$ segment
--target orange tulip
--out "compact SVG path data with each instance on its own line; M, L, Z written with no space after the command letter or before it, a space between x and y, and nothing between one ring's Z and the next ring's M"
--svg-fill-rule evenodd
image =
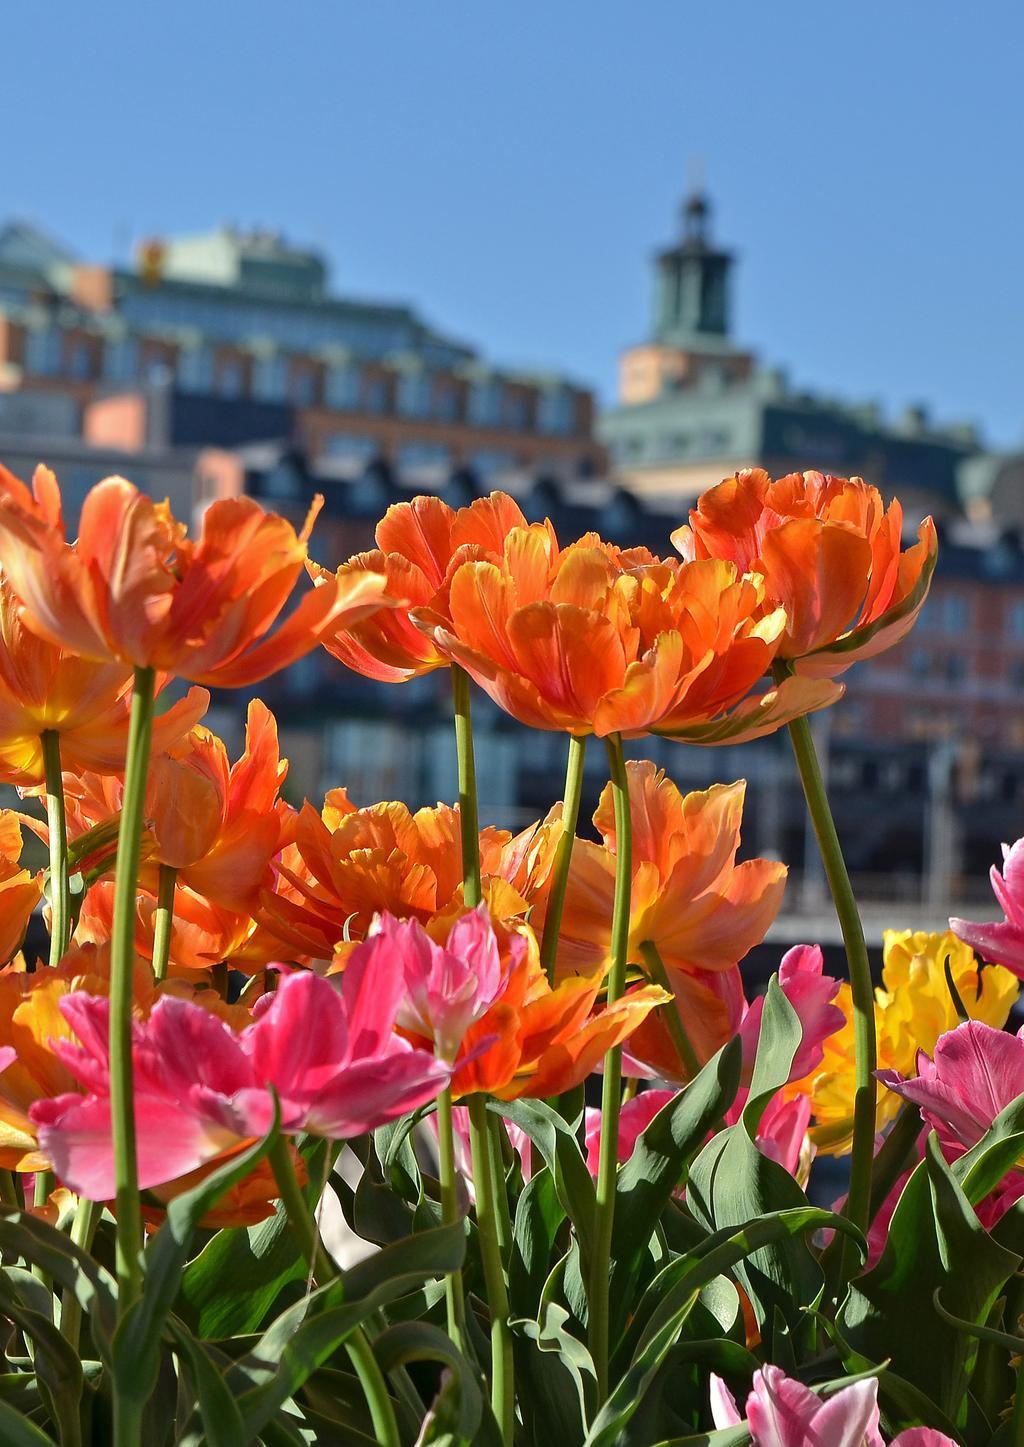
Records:
M841 690L825 682L790 680L756 697L750 693L775 658L787 622L781 609L766 607L762 582L727 562L706 561L688 565L658 560L644 550L622 551L591 535L560 551L549 530L518 528L507 534L501 555L491 560L461 562L450 576L444 608L422 607L412 614L446 657L460 664L503 709L529 726L578 734L641 736L649 731L706 744L747 740L772 731L790 718L834 702Z
M355 555L337 573L353 582L365 576L383 574L388 595L404 603L342 628L323 641L327 651L356 672L381 681L400 682L449 664L449 660L410 618L410 609L423 606L444 612L445 581L460 560L501 554L504 539L512 529L528 527L519 506L506 494L496 492L456 511L437 497L422 496L390 507L376 530L377 549ZM312 562L307 568L317 585L328 582L334 575Z
M7 580L0 576L0 780L24 787L42 783L44 775L41 735L48 730L58 734L63 764L71 771L90 770L106 774L120 772L125 761L133 670L121 663L99 663L79 657L37 636L23 625L15 597ZM206 689L191 688L188 695L154 720L153 744L155 749L169 748L203 716L210 701Z
M293 838L296 812L278 795L289 765L280 758L276 719L260 700L252 700L248 708L244 753L231 765L223 741L206 727L196 727L172 749L154 755L150 768L145 809L147 824L143 845L142 886L157 891L153 865L165 865L175 869L180 883L224 910L245 913L258 904L260 889L273 886L272 861ZM72 840L121 812L123 781L84 772L64 775L64 788L69 834Z
M815 472L789 475L773 482L762 469L742 471L702 494L688 522L673 534L673 542L685 559L722 559L764 575L769 601L786 609L787 625L777 656L795 662L798 673L815 678L835 677L858 658L870 658L899 642L910 631L927 595L937 556L937 537L931 517L920 525L917 543L901 553L903 514L898 500L885 508L879 491L859 478L844 479Z
M20 818L11 810L0 810L0 961L9 961L20 948L30 916L42 897L43 887L41 875L35 875L19 865L23 842Z
M668 971L692 974L729 971L763 938L780 907L787 871L783 864L761 858L737 864L745 781L682 795L674 783L649 761L627 763L633 836L633 867L628 962L642 963L641 944L653 941ZM559 942L559 974L606 969L610 960L616 833L610 784L603 792L593 819L604 845L577 838L574 844ZM546 901L544 891L535 903L533 923L543 918Z
M503 962L508 980L497 1001L467 1030L458 1053L451 1083L454 1099L481 1092L507 1100L555 1095L582 1083L610 1049L626 1040L652 1010L670 997L657 986L644 986L595 1011L594 1006L603 984L603 973L569 977L552 987L540 962L536 937L528 924L518 923L508 932L519 937L519 949L510 950L508 933L503 944ZM447 939L447 925L437 935Z
M461 911L463 878L458 808L442 805L412 812L401 802L387 802L356 810L343 788L329 792L321 815L308 803L299 814L295 845L301 864L296 868L282 862L281 873L294 892L264 893L257 919L291 948L313 959L330 960L345 939L363 939L375 915L387 910L399 918L414 918L427 925L437 919L439 929ZM513 839L508 832L486 827L479 835L485 900L498 920L525 915L530 905L516 889L515 880L524 878L524 835Z
M33 482L34 498L10 474L0 477L0 562L18 599L25 626L52 643L88 658L146 667L222 687L247 686L283 668L315 647L325 635L386 605L382 575L328 578L307 593L277 632L267 636L289 598L306 560L308 535L323 499L316 499L301 532L248 497L215 501L204 514L199 540L190 540L165 503L155 503L122 478L111 477L91 488L84 502L77 543L66 542L57 481L46 469L39 469Z

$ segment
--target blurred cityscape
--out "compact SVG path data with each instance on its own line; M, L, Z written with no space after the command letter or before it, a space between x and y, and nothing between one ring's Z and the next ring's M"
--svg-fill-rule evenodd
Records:
M929 512L940 529L940 559L931 597L909 641L848 673L848 697L814 723L849 864L861 885L873 944L884 925L941 928L949 914L988 900L987 872L1003 841L1018 837L1024 800L1024 456L992 453L969 424L933 422L922 406L890 419L879 409L800 391L733 336L731 254L715 241L709 198L696 192L685 198L677 237L654 258L652 314L644 338L622 351L617 404L602 413L584 381L555 373L507 370L436 327L412 306L336 295L323 256L267 231L221 230L145 243L131 269L81 260L61 241L17 220L0 227L0 461L24 478L43 460L57 470L71 515L95 480L121 472L195 522L212 499L248 493L297 518L317 491L327 500L314 536L314 556L332 566L373 543L373 526L392 502L433 491L457 507L497 487L514 494L529 519L551 518L563 540L590 530L662 553L698 492L743 466L862 475L903 502L909 539ZM399 687L370 684L319 651L258 691L279 714L295 799L343 782L360 805L396 796L416 805L456 796L446 677L436 674ZM701 750L655 739L639 740L632 752L656 759L684 789L742 776L749 780L744 849L789 861L794 879L772 941L836 937L785 736L738 748ZM560 734L527 734L481 697L476 708L483 818L520 828L561 795L565 745ZM216 699L212 725L236 741L245 698L227 694ZM587 766L591 809L607 772L603 748L590 747Z

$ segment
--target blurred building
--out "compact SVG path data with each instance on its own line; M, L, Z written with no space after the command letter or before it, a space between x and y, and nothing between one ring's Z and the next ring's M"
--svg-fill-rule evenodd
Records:
M0 230L0 393L58 397L76 410L78 433L97 444L130 449L145 444L148 403L133 402L141 389L164 388L179 398L176 415L195 424L171 442L231 444L287 426L287 440L357 473L376 459L435 480L459 466L491 479L524 467L566 477L600 471L604 454L593 436L593 394L560 374L513 371L492 367L471 348L431 327L410 307L335 296L322 255L290 246L276 233L225 228L206 235L146 243L135 269L80 263L62 246L31 227L13 223Z
M957 467L980 446L970 426L934 427L923 408L914 408L890 425L875 404L852 406L790 388L783 371L761 367L755 353L738 345L732 336L731 285L734 257L711 240L710 204L704 195L691 194L684 203L682 233L677 243L659 252L654 259L652 321L648 340L625 349L620 360L618 404L601 416L598 429L617 478L641 495L688 499L741 467L764 466L773 476L810 468L841 475L866 476L885 491L898 490L909 514L951 516L959 510Z

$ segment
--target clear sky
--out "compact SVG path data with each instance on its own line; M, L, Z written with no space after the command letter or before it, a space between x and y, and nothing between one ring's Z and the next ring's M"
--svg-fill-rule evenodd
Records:
M943 420L976 419L996 444L1024 443L1024 98L1024 8L1015 0L861 0L855 5L752 0L250 0L97 0L97 4L4 5L0 25L5 120L0 179L0 214L28 216L93 258L123 257L139 237L234 223L271 225L329 252L340 290L416 303L431 320L503 363L564 368L612 396L617 350L646 332L650 252L673 236L690 158L700 157L716 207L716 234L739 252L736 333L800 384L855 400L877 399L893 410L921 399Z

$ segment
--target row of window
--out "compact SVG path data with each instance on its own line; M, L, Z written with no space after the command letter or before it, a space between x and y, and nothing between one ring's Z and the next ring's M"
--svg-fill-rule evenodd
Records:
M546 435L572 435L582 430L574 393L565 387L544 389L533 397L494 378L471 384L463 398L457 386L427 370L399 373L390 378L366 372L355 364L328 367L323 373L284 354L256 355L251 362L248 387L242 362L234 357L217 357L211 345L181 348L172 373L182 390L233 397L247 394L258 400L304 406L323 405L332 409L428 420L514 431L535 430ZM86 341L77 338L65 350L63 334L56 327L27 333L24 367L30 374L88 380L94 376L94 351ZM105 382L118 385L170 376L168 360L147 358L135 337L106 342L102 350L100 378Z
M400 473L435 473L439 475L450 473L456 464L451 448L430 441L412 441L397 447L394 460ZM371 435L340 433L328 437L324 447L325 455L356 467L367 466L381 454L381 443ZM496 449L480 449L466 457L466 464L484 481L514 471L519 464L516 455L508 451Z
M701 458L719 455L735 449L736 441L729 428L717 426L702 426L689 431L676 431L656 434L634 433L614 441L612 448L616 461L623 463L646 461L676 461L688 458Z

